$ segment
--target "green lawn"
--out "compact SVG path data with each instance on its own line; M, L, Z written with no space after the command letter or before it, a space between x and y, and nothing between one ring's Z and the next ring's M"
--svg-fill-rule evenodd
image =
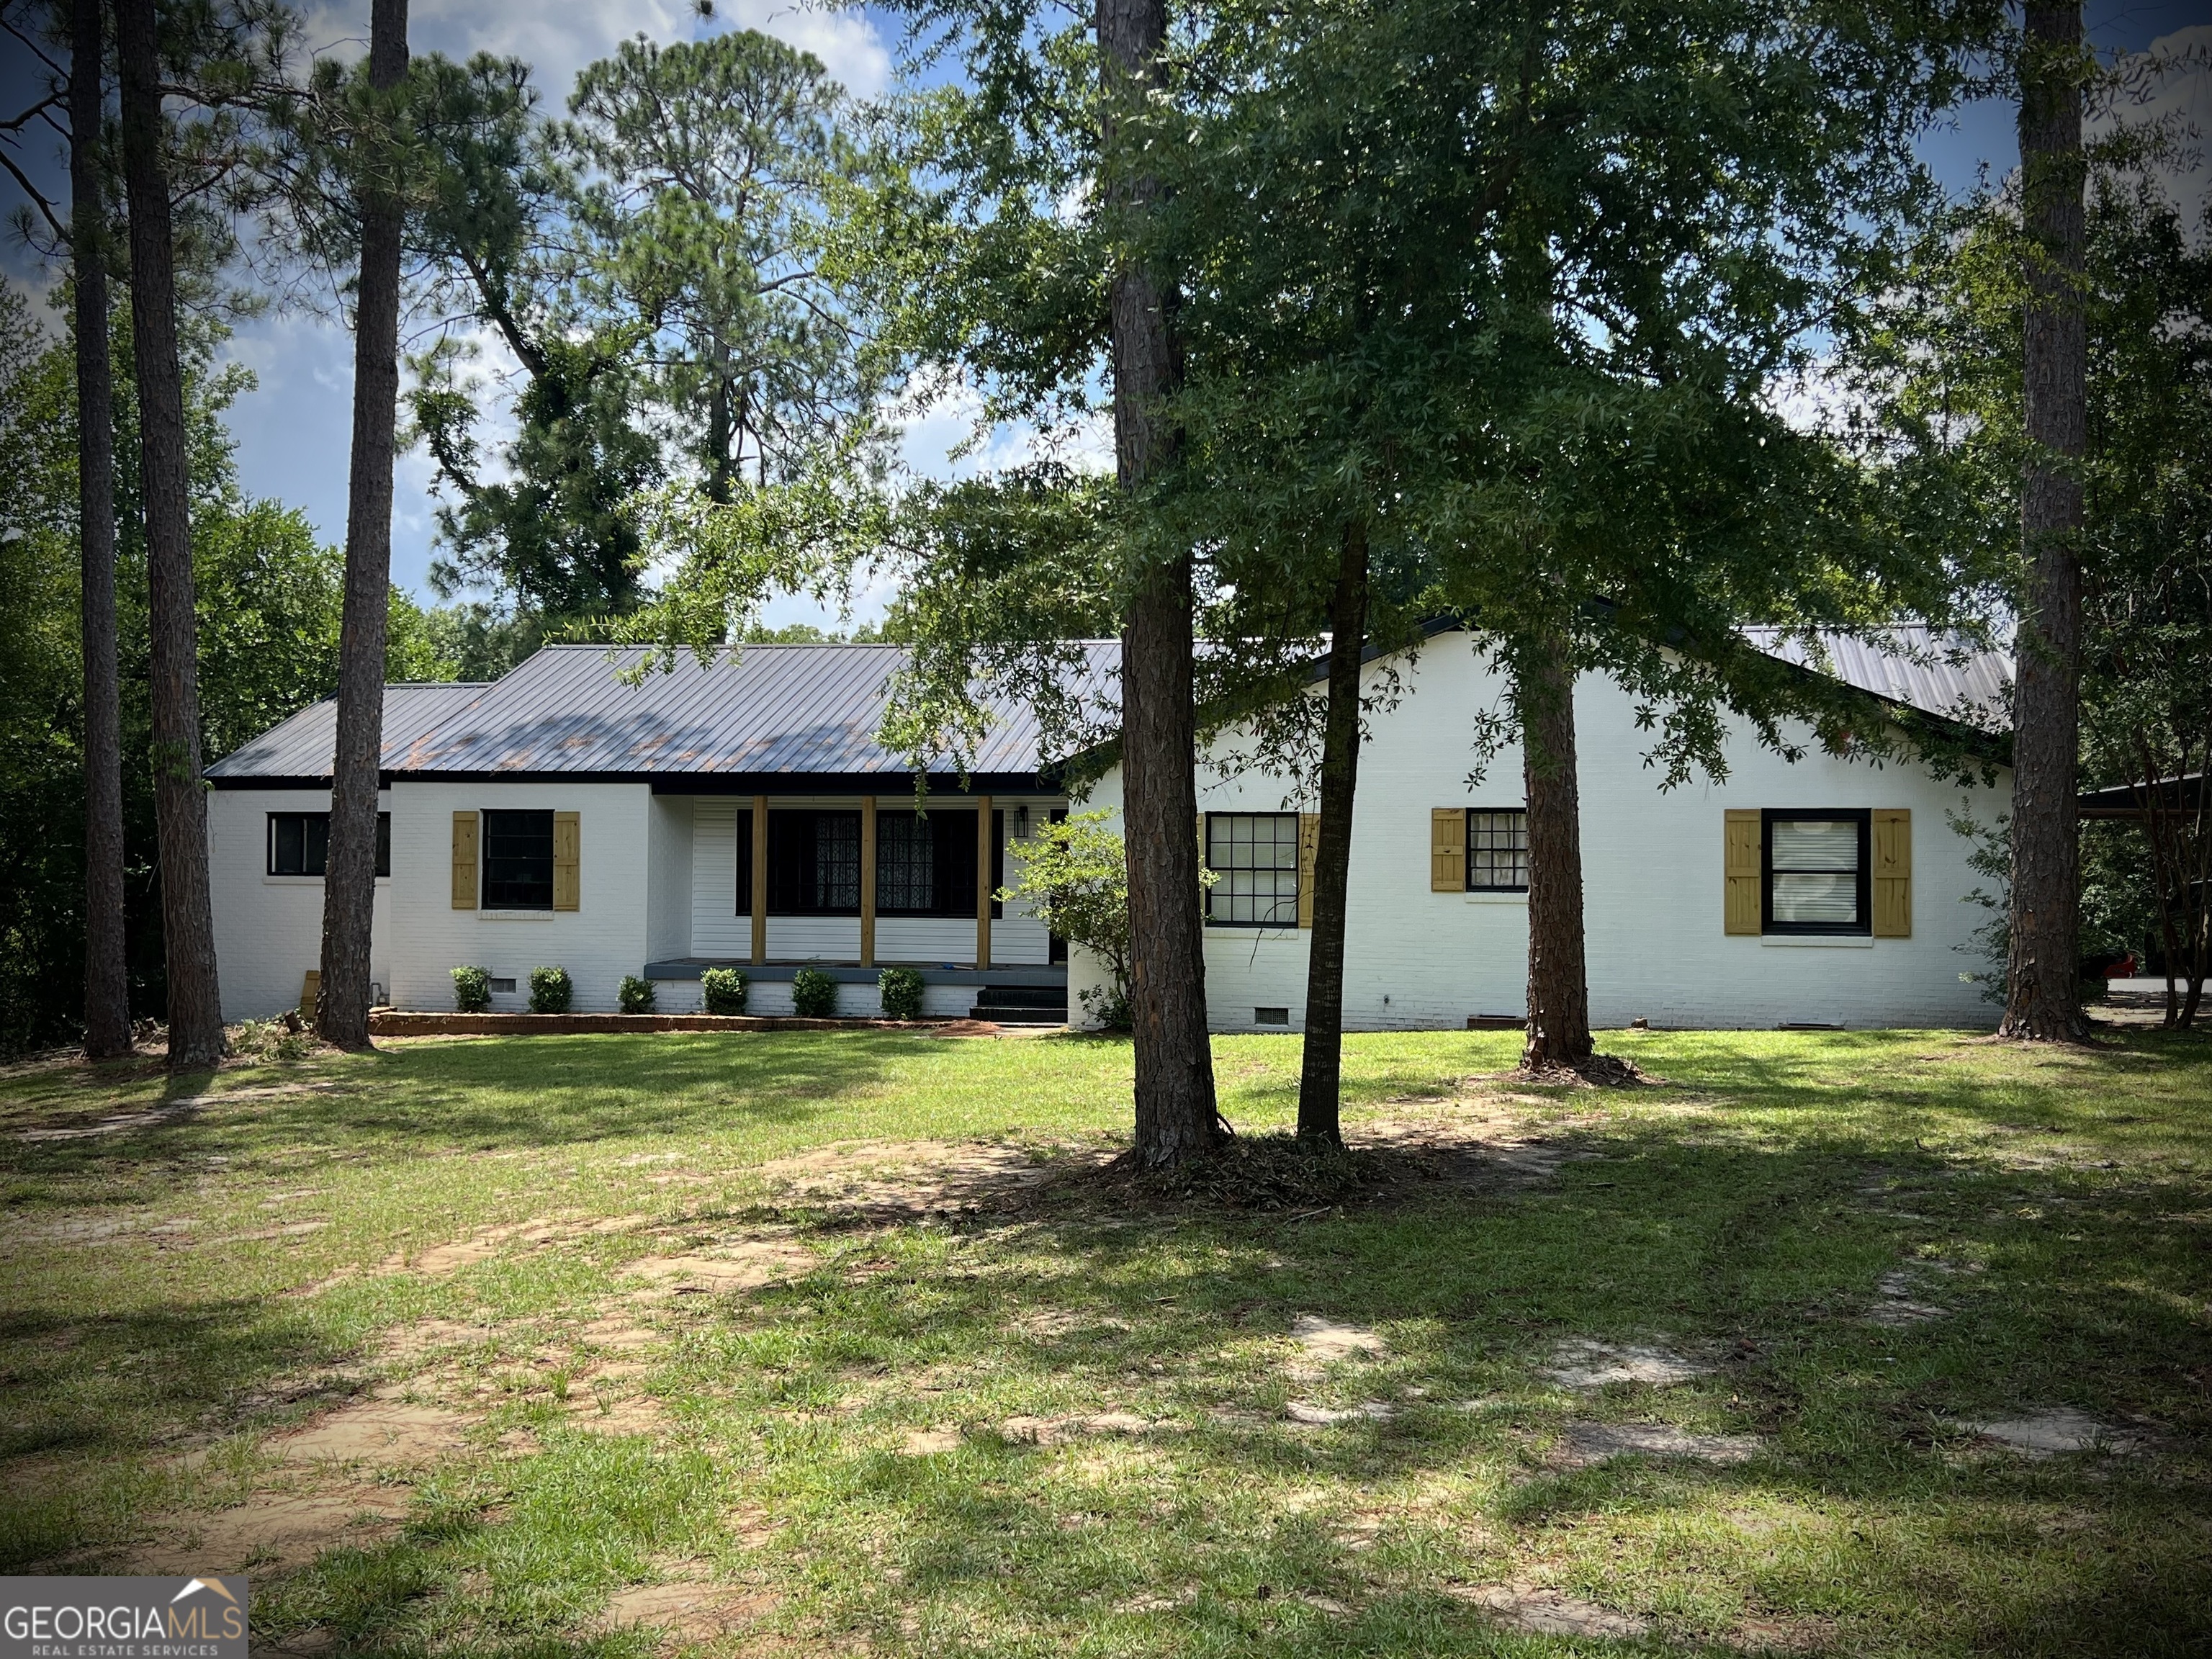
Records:
M0 1548L7 1571L246 1567L264 1637L305 1650L471 1655L884 1653L1033 1656L1717 1652L2176 1654L2212 1648L2212 1041L2136 1031L2090 1052L2029 1050L1942 1033L1610 1034L1602 1043L1664 1081L1636 1091L1530 1090L1505 1082L1515 1034L1369 1035L1346 1042L1347 1128L1371 1146L1413 1132L1472 1151L1384 1198L1269 1212L1130 1195L1069 1173L1018 1199L1007 1172L1031 1162L1078 1168L1127 1129L1129 1049L1101 1039L957 1041L886 1032L661 1035L398 1042L374 1056L271 1061L180 1084L142 1067L27 1066L2 1075ZM1225 1112L1247 1133L1285 1128L1294 1110L1297 1039L1227 1036L1215 1048ZM2033 1457L1976 1429L2021 1419L2097 1426L2090 1449ZM1573 1388L1548 1373L1626 1349L1686 1376Z

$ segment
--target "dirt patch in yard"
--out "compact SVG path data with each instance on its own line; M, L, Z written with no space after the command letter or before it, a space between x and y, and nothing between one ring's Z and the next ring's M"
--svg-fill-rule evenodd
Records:
M820 1264L815 1253L801 1246L770 1242L750 1242L717 1246L713 1253L696 1252L648 1255L632 1261L623 1270L626 1276L645 1280L651 1288L641 1294L647 1298L689 1294L718 1294L758 1288L783 1279L803 1276Z
M1522 1633L1569 1638L1634 1638L1650 1632L1650 1621L1644 1618L1622 1613L1547 1588L1523 1583L1475 1586L1446 1586L1445 1594L1484 1610L1495 1622Z
M472 1420L463 1414L437 1407L371 1397L344 1406L307 1426L271 1438L269 1448L289 1462L366 1462L380 1467L408 1467L433 1462L462 1448Z
M1557 1460L1569 1468L1588 1467L1623 1455L1678 1458L1723 1465L1743 1463L1759 1455L1764 1444L1757 1437L1692 1434L1668 1425L1645 1424L1611 1425L1580 1422L1567 1425Z
M610 1632L639 1626L656 1629L678 1644L702 1643L748 1626L775 1610L781 1600L771 1592L710 1583L680 1581L629 1588L614 1595L598 1622L600 1628Z
M260 1573L282 1572L306 1565L326 1549L344 1546L368 1547L392 1536L406 1511L410 1493L404 1486L347 1486L306 1493L257 1493L240 1504L217 1511L173 1513L157 1519L155 1540L131 1553L130 1570L155 1576L254 1569Z
M556 1218L541 1218L483 1228L463 1240L429 1248L410 1261L403 1255L385 1265L394 1271L410 1267L416 1273L434 1276L452 1273L492 1258L511 1245L534 1249L578 1238L615 1235L632 1231L648 1224L649 1217L629 1215L590 1221Z
M1704 1360L1653 1346L1615 1345L1577 1339L1561 1343L1554 1349L1550 1365L1538 1368L1540 1374L1561 1385L1576 1389L1589 1389L1622 1383L1639 1383L1656 1387L1671 1386L1712 1373L1714 1366Z

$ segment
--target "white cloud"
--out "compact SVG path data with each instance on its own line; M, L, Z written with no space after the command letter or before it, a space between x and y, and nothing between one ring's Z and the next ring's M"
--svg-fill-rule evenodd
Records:
M2123 55L2118 63L2130 93L2093 115L2087 127L2092 137L2123 126L2146 127L2164 122L2180 153L2156 172L2162 185L2195 228L2212 197L2212 24L2190 27L2154 40L2146 53Z
M662 44L709 36L729 28L753 27L820 58L829 72L858 96L873 96L890 79L890 55L873 24L859 10L827 10L785 0L733 0L717 5L714 19L700 20L685 0L566 0L560 4L493 3L489 0L417 0L410 9L410 44L416 52L439 52L458 58L481 52L520 58L532 65L533 77L548 111L560 112L579 70L640 33ZM304 40L308 48L349 61L366 50L369 7L357 0L313 6L306 14Z

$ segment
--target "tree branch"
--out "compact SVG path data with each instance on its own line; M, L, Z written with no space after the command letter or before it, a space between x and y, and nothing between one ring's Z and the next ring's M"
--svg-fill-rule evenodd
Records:
M4 167L33 204L36 206L58 238L66 244L69 239L67 229L57 216L51 203L34 185L16 163L3 152L0 152L0 167Z

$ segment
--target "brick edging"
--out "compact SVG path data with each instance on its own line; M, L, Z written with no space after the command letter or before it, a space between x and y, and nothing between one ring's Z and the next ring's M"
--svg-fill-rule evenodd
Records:
M962 1022L946 1016L906 1021L866 1018L810 1018L792 1017L595 1013L549 1014L377 1011L369 1017L371 1036L392 1036L444 1035L556 1035L644 1031L919 1030Z

